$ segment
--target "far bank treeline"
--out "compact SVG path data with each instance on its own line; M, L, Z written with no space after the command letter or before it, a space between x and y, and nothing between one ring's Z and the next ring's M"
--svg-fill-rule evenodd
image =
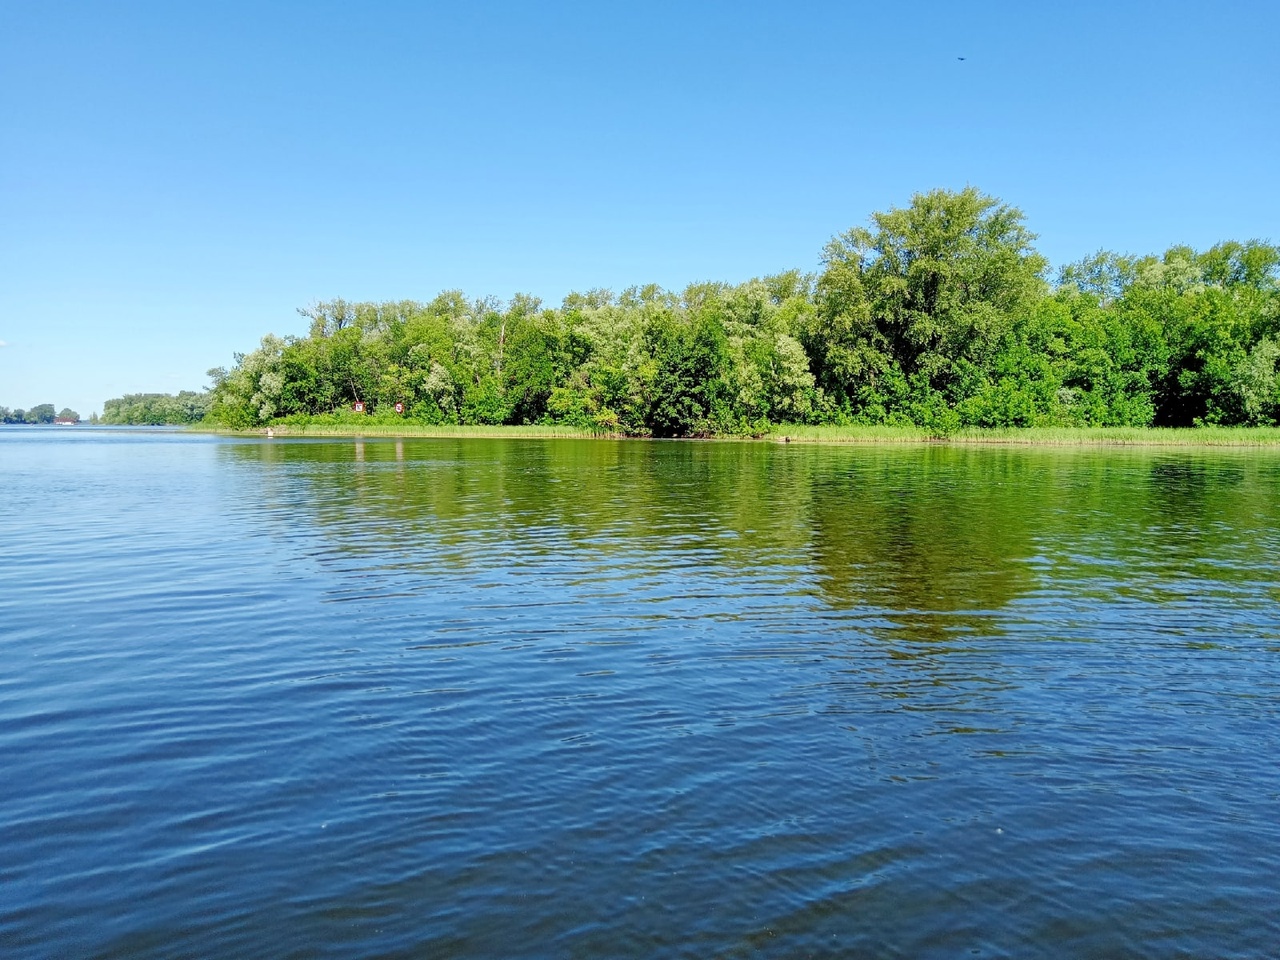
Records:
M25 410L21 408L11 409L5 406L0 406L0 424L52 424L59 421L70 422L80 422L80 415L69 408L64 408L59 412L55 413L55 406L51 402L37 405Z
M211 397L209 392L182 391L177 394L151 393L130 394L105 401L100 422L115 425L123 424L140 425L192 424L203 422L209 410Z
M1280 416L1280 248L1259 241L1222 243L1204 252L1175 246L1160 256L1135 257L1104 252L1062 269L1052 281L1020 211L971 189L917 194L909 207L873 215L867 228L855 228L831 241L816 276L790 271L741 284L699 283L677 293L651 286L570 294L557 309L520 294L506 304L445 292L429 303L323 303L301 313L311 321L306 337L269 337L229 369L214 369L206 422L238 429L274 422L335 423L354 418L351 405L362 401L374 421L405 419L426 424L561 423L634 435L673 436L760 432L772 423L911 424L942 434L963 426L1165 426L1275 424Z

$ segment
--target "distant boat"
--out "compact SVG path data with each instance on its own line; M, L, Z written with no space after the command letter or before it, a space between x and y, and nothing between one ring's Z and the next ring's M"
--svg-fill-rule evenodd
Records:
M56 425L75 425L80 421L70 418L58 417L53 420Z

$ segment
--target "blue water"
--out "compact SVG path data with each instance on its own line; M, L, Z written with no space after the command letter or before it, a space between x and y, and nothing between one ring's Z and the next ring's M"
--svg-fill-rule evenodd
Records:
M7 427L0 431L0 945L4 957L1263 957L1280 950L1280 453L488 440L258 440L110 429Z

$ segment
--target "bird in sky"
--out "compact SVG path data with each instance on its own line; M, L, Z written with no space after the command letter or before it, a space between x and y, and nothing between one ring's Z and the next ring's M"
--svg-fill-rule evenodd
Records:
M956 58L960 61L962 61L966 60L966 57L962 56L960 56Z

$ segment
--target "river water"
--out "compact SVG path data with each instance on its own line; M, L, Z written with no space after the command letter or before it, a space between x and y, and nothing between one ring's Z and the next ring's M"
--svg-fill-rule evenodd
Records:
M1274 955L1280 940L1280 453L586 441L227 439L168 431L0 428L0 953L7 957L1253 957Z

